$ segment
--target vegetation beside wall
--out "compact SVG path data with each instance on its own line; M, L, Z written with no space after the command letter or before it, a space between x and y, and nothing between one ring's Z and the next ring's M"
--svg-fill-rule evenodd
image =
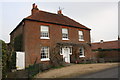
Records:
M6 64L8 56L7 55L7 47L5 42L1 40L0 39L1 49L0 47L1 50L0 51L2 51L2 77L6 77L6 73L7 75L6 71L7 73L7 62Z
M119 47L118 49L95 49L91 51L120 51Z
M51 56L50 59L50 63L52 67L58 67L62 65L64 65L64 61L62 56L60 54L60 46L57 46L51 50L50 53L51 53L50 56Z
M119 55L119 49L95 49L97 50L92 50L94 54L95 52L95 57L97 58L97 62L103 62L101 63L106 62L120 62Z
M105 58L105 53L103 51L99 51L98 54L98 58Z
M9 46L11 45L5 43L4 41L0 40L0 42L2 45L2 47L0 48L2 52L2 77L5 78L7 77L7 73L10 72L11 72L12 69L16 69L16 55L11 46L13 45Z

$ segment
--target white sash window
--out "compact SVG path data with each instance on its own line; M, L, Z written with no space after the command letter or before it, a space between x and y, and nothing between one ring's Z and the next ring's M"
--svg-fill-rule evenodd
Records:
M84 48L82 47L80 47L79 52L79 57L85 57L84 50Z
M84 41L83 31L78 31L79 39L79 41Z
M44 61L49 60L49 47L41 47L41 61Z
M62 28L62 40L68 40L68 29L66 28Z
M41 39L49 39L49 26L43 26L42 24L41 28L40 32L41 30Z

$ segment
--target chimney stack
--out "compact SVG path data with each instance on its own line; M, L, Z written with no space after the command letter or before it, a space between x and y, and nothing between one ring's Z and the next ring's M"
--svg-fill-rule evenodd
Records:
M58 10L57 14L58 12L58 14L62 14L62 10Z
M120 40L119 34L118 36L118 40Z
M33 15L40 10L38 9L36 4L34 3L32 6L31 14Z
M100 43L103 43L105 41L101 40L100 39Z

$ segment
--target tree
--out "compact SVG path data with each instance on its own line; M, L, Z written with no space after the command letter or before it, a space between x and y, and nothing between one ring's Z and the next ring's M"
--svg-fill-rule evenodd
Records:
M1 43L0 48L2 61L2 76L5 77L6 77L7 67L7 58L8 60L7 51L7 47L6 43L2 40L0 40L0 45Z
M16 55L13 49L13 44L12 43L8 45L9 44L7 44L2 40L0 40L0 45L1 43L0 50L2 54L1 53L2 63L2 77L5 78L6 78L8 72L12 71L10 70L17 68L15 67L16 65Z

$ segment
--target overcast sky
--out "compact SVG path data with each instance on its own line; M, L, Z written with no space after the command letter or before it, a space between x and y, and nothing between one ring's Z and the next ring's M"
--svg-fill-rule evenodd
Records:
M69 17L73 19L91 29L91 38L92 42L97 42L101 40L107 41L116 40L118 36L118 0L107 0L103 2L104 1L93 0L88 2L87 0L83 1L81 0L81 2L79 1L74 2L72 1L66 1L60 2L52 0L51 2L47 0L43 2L37 1L36 0L28 2L29 1L23 2L15 2L13 1L9 2L6 0L4 2L0 2L0 39L1 39L8 43L10 41L10 37L9 34L19 23L22 19L30 15L31 14L32 4L35 2L40 10L43 10L48 12L57 13L57 11L59 7L64 8L62 12L63 14L64 15Z

